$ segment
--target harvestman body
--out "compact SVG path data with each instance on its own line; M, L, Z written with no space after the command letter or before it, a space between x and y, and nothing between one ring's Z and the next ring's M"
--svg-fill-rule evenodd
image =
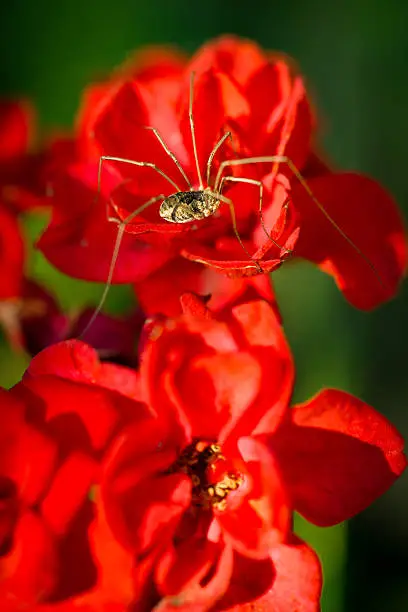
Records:
M262 206L263 192L263 182L253 179L229 175L223 176L224 171L230 167L259 163L286 164L303 187L311 199L321 212L347 242L366 262L382 286L382 280L373 264L330 215L316 197L299 171L288 157L281 155L263 156L221 161L214 183L211 187L211 171L214 158L218 150L228 138L232 139L231 132L226 132L215 145L207 161L206 181L207 185L205 189L198 159L193 112L193 94L194 72L190 80L189 111L190 128L195 162L200 189L195 189L180 163L167 146L157 129L153 127L144 127L151 130L167 154L174 162L189 187L186 192L157 166L153 162L138 161L112 156L102 156L99 162L98 175L97 200L100 196L102 171L104 160L152 169L173 186L175 192L167 197L162 194L153 197L139 207L123 220L109 216L107 209L107 221L118 224L118 231L105 287L100 302L82 334L88 330L101 310L111 285L120 247L126 227L133 219L147 208L161 200L159 212L160 217L169 222L178 224L199 221L212 216L223 202L229 206L233 231L240 245L247 255L250 262L247 267L255 269L260 273L264 273L258 261L254 260L242 241L237 229L234 203L221 193L227 183L243 183L255 185L259 190L259 217L262 228L269 240L282 251L282 247L271 237L264 223ZM117 212L112 199L107 206L109 210L109 205ZM290 255L293 251L286 249L286 254Z

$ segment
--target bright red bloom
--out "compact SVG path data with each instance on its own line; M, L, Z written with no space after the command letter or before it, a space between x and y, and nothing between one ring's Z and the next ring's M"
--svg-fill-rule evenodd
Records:
M79 343L68 343L49 348L33 360L22 382L8 392L3 391L1 398L0 484L1 496L0 529L0 610L35 609L35 604L43 602L58 602L87 593L92 602L107 601L116 594L106 590L98 569L99 556L95 556L94 549L101 546L99 531L107 530L102 514L89 497L90 487L98 482L98 461L120 425L136 410L143 415L144 408L135 401L139 379L132 371L110 364L100 364L93 349ZM117 590L125 588L124 579Z
M145 568L136 581L141 611L148 610L159 595L162 599L156 610L188 609L199 602L203 609L228 610L244 604L284 610L289 596L299 610L316 610L320 589L319 569L312 553L301 544L290 541L288 520L294 508L318 525L333 525L359 512L387 489L406 467L401 436L385 419L361 401L340 391L327 390L303 406L287 409L293 382L292 362L279 325L265 301L239 305L221 322L216 320L190 296L182 297L186 314L180 319L151 323L143 352L141 371L145 400L158 418L126 428L106 457L102 493L109 522L118 540L137 557L140 566ZM290 575L297 563L303 579Z
M220 162L254 156L287 155L308 180L311 190L355 247L333 226L285 164L264 163L226 167L224 176L262 181L264 223L281 250L269 240L259 220L259 186L226 181L224 194L234 202L238 230L247 250L265 272L276 269L289 249L300 257L312 260L333 276L348 300L359 308L370 309L394 295L405 268L406 248L402 223L395 205L389 195L374 181L353 173L334 173L316 160L312 145L315 127L302 79L284 57L263 53L253 42L225 37L205 45L188 63L168 51L144 58L140 66L135 62L103 84L91 87L85 94L78 130L77 147L79 165L73 166L55 184L55 216L38 244L49 260L69 275L105 282L118 226L106 221L106 205L114 217L122 220L153 196L189 190L189 184L148 126L155 127L181 164L193 189L200 187L193 148L189 118L189 76L195 73L193 108L198 161L204 188L207 184L207 160L225 132L231 131L233 145L228 138L214 156L209 184L214 188ZM126 227L126 233L112 282L135 282L149 312L156 312L156 301L149 302L151 275L172 287L171 303L178 303L180 285L185 285L183 258L200 264L189 268L190 289L208 285L208 275L201 264L235 277L255 274L259 271L240 245L233 231L229 207L223 202L216 214L195 223L170 223L159 220L159 202L134 218ZM101 201L95 206L97 162L100 155L152 162L169 176L170 182L152 169L114 162L104 163ZM225 283L224 293L237 290ZM246 291L245 279L238 281Z
M194 296L183 295L184 316L176 319L155 319L146 325L140 373L110 364L100 364L93 349L78 341L67 341L46 349L33 360L21 383L2 396L0 471L0 609L15 612L23 605L36 612L115 611L186 610L245 610L256 604L263 609L285 610L285 604L305 612L318 611L321 582L319 563L311 550L292 536L290 521L294 508L319 525L335 524L360 511L391 485L405 467L401 438L390 423L364 403L340 391L325 391L304 405L288 409L293 381L293 363L277 317L266 301L238 305L215 318Z

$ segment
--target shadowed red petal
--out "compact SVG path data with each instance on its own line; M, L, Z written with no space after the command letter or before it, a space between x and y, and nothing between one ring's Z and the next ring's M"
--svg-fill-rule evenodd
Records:
M163 314L170 317L181 315L180 296L187 291L191 291L205 298L209 297L207 304L208 308L215 313L238 301L246 302L261 297L271 302L275 302L270 278L266 275L244 278L229 278L213 269L182 258L177 258L144 280L136 284L135 288L138 299L144 311L148 314ZM165 301L162 295L166 296Z
M253 583L248 580L248 572L251 568L248 561L244 567L245 573L236 575L236 582L231 585L231 599L226 598L226 604L237 596L248 603L240 603L231 607L225 607L221 609L232 612L319 612L320 608L319 604L322 585L322 574L320 564L317 555L302 541L295 537L292 543L276 545L271 552L270 559L274 567L275 575L272 586L266 593L254 599ZM254 578L259 582L259 577L255 574ZM256 566L252 571L256 571ZM267 568L263 568L264 573Z
M163 595L175 595L186 588L186 585L194 585L202 582L209 573L220 552L220 546L201 537L187 539L180 543L177 547L169 546L156 566L156 582L159 592Z
M101 197L97 207L95 203L97 171L97 164L86 166L71 167L69 174L62 176L54 183L53 210L53 219L37 242L37 246L52 264L65 273L75 278L82 278L106 283L108 276L118 231L117 223L107 222L105 200L119 178L112 168L106 168L103 176ZM125 232L121 244L112 279L114 283L124 283L140 280L159 267L173 256L170 249L137 240Z
M0 573L1 577L0 590L0 609L9 609L5 606L11 605L11 601L18 602L21 608L31 609L36 602L46 597L52 590L56 578L57 566L56 552L54 547L54 543L46 526L38 516L33 513L25 512L20 518L15 530L13 547L7 555L0 558Z
M211 609L220 599L227 589L231 578L233 566L233 552L231 547L226 546L219 559L214 575L209 582L202 586L198 583L188 587L180 593L176 595L171 595L162 599L160 603L154 608L154 612L203 612Z
M399 212L392 198L379 184L369 178L352 173L330 174L309 180L309 185L314 194L338 225L354 243L363 255L356 251L329 221L313 202L302 186L298 185L293 188L292 197L294 205L301 215L301 231L296 247L296 254L319 264L322 269L334 276L337 284L349 301L355 306L364 310L369 310L395 295L406 266L407 251L403 225Z
M174 530L182 514L190 502L191 481L185 476L168 471L176 459L178 446L177 431L166 432L161 423L153 419L147 419L132 427L128 427L117 439L105 461L102 488L102 494L109 523L117 538L125 547L134 549L139 553L145 551L156 537L164 537Z
M149 98L142 84L136 81L129 81L118 86L99 106L99 112L95 119L94 127L95 141L99 147L101 155L114 156L135 161L153 162L157 166L173 180L182 185L183 181L180 172L173 161L168 155L152 131L144 128L153 126L160 131L161 135L176 155L181 163L186 159L180 141L174 149L175 136L171 134L171 126L166 124L163 119L158 123L157 113L153 111L154 105L153 100ZM136 176L141 178L145 177L149 179L151 196L162 193L165 188L166 195L176 190L170 183L166 183L159 174L150 168L136 167L125 163L113 162L123 177ZM170 109L165 106L165 100L162 100L163 113L169 120ZM174 132L177 127L174 114L173 123Z
M73 452L69 456L59 468L55 475L51 486L41 504L41 513L48 525L52 530L54 534L61 536L67 531L70 523L75 517L82 505L86 500L92 484L96 480L96 476L98 472L98 464L91 458L80 452Z
M393 425L384 417L362 401L344 392L335 390L325 390L308 402L292 409L292 422L285 423L268 442L276 454L295 509L316 525L329 526L348 519L364 509L389 488L406 467L406 461L403 451L403 440Z
M54 469L57 456L57 449L53 440L31 424L24 422L24 405L15 398L12 393L1 390L0 419L1 424L0 433L0 477L10 480L17 489L19 498L28 504L35 504L47 488Z

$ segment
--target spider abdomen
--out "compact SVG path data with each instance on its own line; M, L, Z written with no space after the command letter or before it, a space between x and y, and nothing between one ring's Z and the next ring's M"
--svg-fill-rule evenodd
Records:
M212 215L218 208L220 204L220 200L216 196L216 194L206 190L193 191L178 192L169 196L163 200L159 210L160 217L169 222L176 223L187 223L197 220L201 220Z

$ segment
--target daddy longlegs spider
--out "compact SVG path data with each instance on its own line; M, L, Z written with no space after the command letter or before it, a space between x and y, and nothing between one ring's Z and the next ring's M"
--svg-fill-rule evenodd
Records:
M206 188L204 184L198 157L193 111L194 71L190 78L189 105L189 120L193 151L199 186L195 189L182 166L174 154L169 148L156 128L148 126L143 126L146 130L151 130L166 153L174 162L188 187L188 190L184 190L154 163L111 156L100 156L98 169L96 202L100 196L103 165L104 161L121 163L146 168L150 168L163 177L176 191L168 197L163 194L152 197L122 220L109 215L109 206L117 210L111 198L107 205L107 221L118 224L118 230L104 290L99 303L81 336L85 334L101 311L110 288L122 240L127 226L136 217L149 207L161 200L159 216L170 223L188 223L201 220L213 215L223 202L229 206L233 231L240 245L252 263L246 268L254 268L260 273L264 273L259 263L249 253L238 232L234 205L232 201L223 195L223 188L228 183L242 183L254 185L259 188L259 217L262 228L269 240L281 250L283 249L271 236L265 225L263 214L263 182L254 179L223 174L226 169L238 166L261 163L270 163L276 165L285 164L303 187L311 199L325 217L372 270L380 284L384 286L383 281L374 265L369 259L335 221L316 197L300 172L289 157L282 155L277 155L241 158L225 160L221 162L214 183L211 187L211 170L215 155L228 138L232 139L232 134L229 130L218 140L208 158L206 169ZM284 254L291 255L291 249L286 249ZM122 182L119 187L131 179ZM288 201L283 206L287 207Z

